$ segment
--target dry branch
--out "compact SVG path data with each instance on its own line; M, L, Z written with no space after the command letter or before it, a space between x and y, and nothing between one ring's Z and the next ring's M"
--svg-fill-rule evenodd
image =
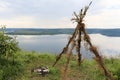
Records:
M81 39L83 34L84 40L88 45L86 45L90 47L89 49L95 56L95 60L98 64L99 65L101 70L103 71L105 75L107 80L115 80L113 77L113 76L107 69L104 65L103 60L99 53L97 49L97 47L93 46L91 42L90 38L86 31L85 26L86 25L82 22L84 17L85 17L86 13L89 8L89 6L90 6L92 2L89 2L91 3L87 6L85 6L85 8L80 11L79 15L75 14L77 13L75 11L74 14L75 18L70 19L78 23L72 36L69 40L66 46L67 47L64 47L62 51L58 56L56 59L55 63L52 65L55 66L55 65L59 60L64 52L65 53L69 56L67 56L67 61L65 66L64 73L62 79L65 80L66 76L66 74L68 66L70 59L71 53L72 55L72 50L73 50L75 46L76 48L76 50L78 58L78 63L80 67L81 61L81 51L80 53L81 42L82 40Z

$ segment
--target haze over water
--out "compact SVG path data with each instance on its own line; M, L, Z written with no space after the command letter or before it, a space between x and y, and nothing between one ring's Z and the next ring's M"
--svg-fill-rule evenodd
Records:
M64 34L61 34L57 35L17 35L17 39L22 50L29 51L33 51L45 53L53 53L55 54L60 53L60 52L67 43L68 39L68 37L71 35ZM120 55L120 46L119 48L120 42L120 37L109 37L104 35L98 34L90 34L91 39L93 44L98 47L98 49L101 54L101 55L109 57L115 57L119 55ZM89 51L86 51L82 46L82 53L84 57L89 57L87 56L91 55Z

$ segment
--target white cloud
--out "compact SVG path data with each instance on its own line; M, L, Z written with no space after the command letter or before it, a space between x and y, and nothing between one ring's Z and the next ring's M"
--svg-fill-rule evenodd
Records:
M40 28L71 28L72 24L73 25L69 18L67 17L62 17L64 18L54 19L45 19L39 20L36 22L40 24L37 25L42 27Z
M4 12L9 10L9 6L10 4L9 3L4 1L0 1L0 12Z
M86 22L88 26L88 27L101 28L111 28L120 27L120 21L119 23L120 19L120 10L107 10L105 11L95 15L94 13L94 15L90 15L86 17Z
M10 28L14 27L16 28L19 27L23 27L21 28L28 27L33 27L37 24L36 23L34 19L34 17L28 16L19 16L14 18L8 19L0 19L0 25L8 25L5 27L12 27Z
M94 3L91 10L89 11L87 16L86 17L85 21L86 21L88 27L99 28L120 28L120 21L119 23L120 19L120 1L118 0L111 1L113 0L109 1L111 0L100 0L97 2L96 0ZM96 1L96 5L94 7L94 5Z
M110 0L112 1L108 0L101 0L100 2L101 6L104 6L106 8L115 7L113 6L118 6L119 5L120 7L120 0Z
M81 0L44 0L8 0L2 1L0 0L0 24L4 24L8 25L8 27L40 27L56 28L62 28L67 27L65 28L73 27L74 29L75 25L74 23L73 25L71 21L70 23L70 19L72 18L72 16L73 11L79 12L79 10L90 2L92 0L85 0L87 1ZM93 0L93 2L89 10L88 11L87 15L85 19L85 21L87 25L89 28L92 27L99 28L120 27L119 24L120 26L119 20L120 22L120 0Z

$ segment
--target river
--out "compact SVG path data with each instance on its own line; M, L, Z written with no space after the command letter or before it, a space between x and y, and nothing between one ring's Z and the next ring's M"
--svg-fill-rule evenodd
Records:
M17 35L17 40L19 43L20 48L25 51L34 51L44 53L53 53L55 54L60 53L60 52L65 45L66 45L70 35L66 34L61 34L57 35ZM101 55L106 56L107 56L111 57L120 55L120 37L110 37L99 34L90 34L91 40L94 45L98 47L98 49L101 54ZM85 50L83 46L82 48L82 54L85 56L89 56L91 55L90 52ZM74 52L75 54L75 51Z

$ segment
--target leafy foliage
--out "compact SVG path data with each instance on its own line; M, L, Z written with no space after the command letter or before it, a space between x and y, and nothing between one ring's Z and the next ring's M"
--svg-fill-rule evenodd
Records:
M0 54L1 58L2 56L7 58L10 57L14 57L14 55L19 49L20 51L18 44L18 42L17 42L15 37L11 37L5 34L5 28L4 26L0 32Z
M20 50L18 44L18 42L17 42L15 37L11 37L5 34L5 27L2 27L1 31L0 32L0 80L16 80L16 76L17 78L19 74L19 77L23 72L22 73L23 68L22 63L19 61L15 60L15 56L18 50L19 51Z

